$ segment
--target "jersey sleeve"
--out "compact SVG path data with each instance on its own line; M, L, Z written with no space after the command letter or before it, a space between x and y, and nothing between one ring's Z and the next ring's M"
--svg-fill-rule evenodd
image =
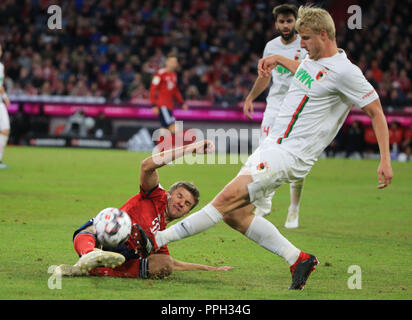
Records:
M351 69L341 73L342 75L340 83L338 83L338 91L342 93L345 97L355 105L360 108L362 108L369 104L373 101L379 98L377 93L373 87L367 80L360 69L356 65L351 65Z
M140 188L140 192L142 196L142 198L146 199L150 199L154 200L158 199L163 198L165 194L165 190L162 188L160 184L159 184L151 190L145 191L141 186Z
M263 58L264 58L271 55L269 51L270 51L269 49L268 42L265 46L263 53Z
M4 65L0 63L0 87L3 86L4 82Z

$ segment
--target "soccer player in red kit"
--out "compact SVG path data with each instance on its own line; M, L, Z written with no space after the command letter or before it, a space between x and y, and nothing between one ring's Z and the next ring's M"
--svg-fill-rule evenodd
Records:
M154 114L159 116L159 118L162 128L167 128L170 132L175 133L176 131L175 122L176 120L173 114L175 100L182 105L183 110L189 107L185 104L177 85L177 75L175 71L178 67L178 62L177 55L171 52L167 57L164 68L160 69L153 78L150 89L150 99L153 109Z
M209 141L203 141L163 152L146 159L141 163L140 184L140 192L128 200L120 209L128 213L132 221L133 226L131 235L125 244L109 251L99 249L93 225L93 218L74 232L73 239L74 248L81 258L74 266L62 265L56 268L55 272L64 275L81 275L88 271L90 275L143 278L167 275L176 270L206 270L223 271L230 270L232 267L214 267L183 262L173 259L170 255L167 246L162 247L154 254L147 256L151 252L146 252L141 248L146 244L137 241L141 236L141 232L152 237L160 230L164 230L169 222L184 216L198 204L199 192L192 183L183 181L177 182L170 187L169 191L165 191L160 185L157 169L187 153L206 153L214 151L214 144Z

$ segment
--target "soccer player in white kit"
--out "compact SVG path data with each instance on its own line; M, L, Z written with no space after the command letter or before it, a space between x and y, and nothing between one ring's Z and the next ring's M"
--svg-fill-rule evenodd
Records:
M253 119L249 113L253 113L253 101L267 88L272 78L272 83L266 101L266 107L261 125L259 144L268 136L270 131L272 130L282 102L289 88L291 80L293 79L293 73L289 70L279 65L271 71L271 77L259 77L255 82L253 87L245 100L244 108L244 112L247 117ZM300 43L300 38L295 29L295 25L297 17L297 6L290 4L283 4L274 8L273 12L276 28L280 34L280 36L268 42L265 47L262 57L265 57L277 54L293 60L300 61L306 56L306 50L301 48ZM285 224L285 228L297 228L299 224L299 208L304 179L290 183L290 203L287 218ZM255 214L263 216L270 214L272 203L272 197L267 202L256 209Z
M5 147L6 147L10 132L10 122L8 113L7 108L10 104L10 102L3 86L5 73L4 72L4 66L0 61L0 168L1 170L9 167L2 162ZM2 55L2 47L0 43L0 59Z
M370 117L378 142L380 153L380 161L377 172L380 190L386 187L391 183L393 175L390 158L388 126L377 94L359 69L348 60L343 50L337 48L335 37L335 26L332 18L326 10L312 7L299 7L296 28L301 37L301 46L308 51L308 56L301 63L276 55L261 59L258 66L259 76L270 76L271 70L279 64L289 69L295 74L288 92L281 106L274 129L250 157L239 173L208 205L167 229L157 233L153 244L156 249L166 244L203 232L216 224L229 214L237 212L232 218L231 226L262 247L283 258L289 264L292 277L292 282L289 289L301 289L305 286L306 280L319 262L316 256L304 252L296 247L283 236L271 222L260 216L253 214L252 210L259 205L260 200L268 196L281 185L304 178L309 172L321 153L330 143L341 127L353 104L357 105Z

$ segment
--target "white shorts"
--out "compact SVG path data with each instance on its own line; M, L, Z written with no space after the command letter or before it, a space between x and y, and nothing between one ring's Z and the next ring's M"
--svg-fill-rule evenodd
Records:
M268 136L270 132L273 128L276 118L280 109L280 104L281 106L282 101L277 98L273 97L268 97L267 99L267 103L265 111L263 117L261 125L260 138L259 143L260 143Z
M250 203L263 212L267 212L268 207L271 203L274 191L282 185L288 183L296 182L304 179L313 166L307 164L287 151L281 148L272 137L267 137L249 158L239 174L249 173L253 177L253 182L248 185Z
M4 103L0 102L0 131L6 130L10 130L10 121L7 109Z

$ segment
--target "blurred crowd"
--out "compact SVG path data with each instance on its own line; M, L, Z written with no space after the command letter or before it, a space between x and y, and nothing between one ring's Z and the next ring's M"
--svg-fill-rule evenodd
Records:
M371 125L364 125L358 121L353 121L353 122L343 127L333 141L325 151L326 156L338 156L342 157L369 158L373 155L379 155L379 149L375 133ZM389 124L389 133L391 160L408 161L412 161L412 124L404 127L398 122L394 121Z
M37 0L1 0L0 5L0 41L4 47L3 61L7 77L6 86L9 94L90 96L105 97L107 101L133 103L149 97L149 88L152 76L163 65L167 52L176 51L180 59L179 87L185 100L207 100L224 106L236 104L245 97L256 79L256 66L267 41L275 37L272 9L280 1L248 0L180 0L135 1L117 0L71 0L59 1ZM346 27L337 26L338 44L362 70L377 90L385 103L396 106L412 100L411 80L412 76L412 52L411 48L412 24L407 12L412 1L376 1L359 1L362 8L364 27L360 30L350 30ZM62 30L49 30L47 9L53 3L62 7ZM322 1L324 5L331 5L334 1ZM257 99L264 101L265 93ZM299 6L301 1L291 1Z

